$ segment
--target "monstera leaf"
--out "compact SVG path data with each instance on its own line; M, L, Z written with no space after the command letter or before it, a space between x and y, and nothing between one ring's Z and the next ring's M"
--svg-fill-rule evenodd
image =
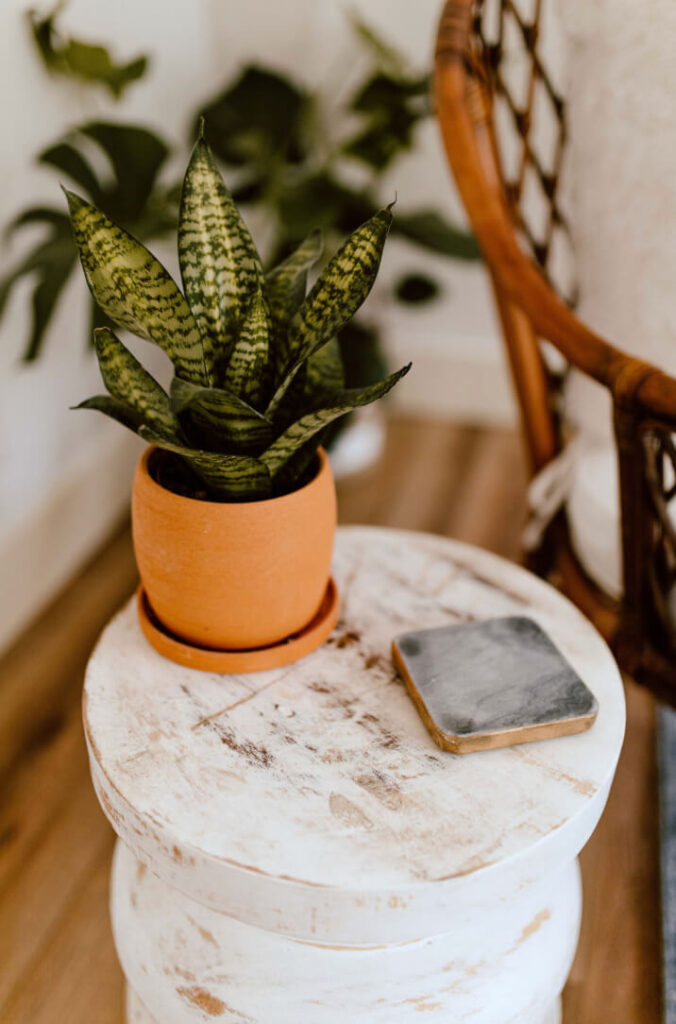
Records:
M175 195L158 185L158 179L169 153L168 147L156 134L140 126L122 126L106 122L90 122L79 127L41 152L37 161L70 179L102 210L140 239L163 237L175 228L177 203ZM23 356L27 362L40 355L42 343L59 300L78 257L68 217L59 209L37 205L26 210L15 218L7 228L9 236L28 225L44 225L45 237L0 280L0 317L17 281L27 277L34 281L32 300L32 323ZM113 172L112 178L102 179L85 155L85 144L92 141L107 159ZM92 327L111 325L95 302L92 306Z
M415 78L390 74L384 71L378 71L355 93L351 103L351 109L365 120L364 128L343 144L343 153L364 162L379 172L383 172L395 158L412 147L416 125L429 115L429 81L427 77Z
M399 278L395 286L395 295L401 302L412 305L425 303L436 297L440 291L438 283L426 274L414 272Z
M286 77L256 65L247 66L238 79L199 111L198 118L204 120L206 139L215 154L227 164L237 167L254 166L265 172L271 160L298 163L306 156L305 126L309 116L311 101L303 89Z
M257 206L267 217L273 233L270 262L277 264L291 254L314 229L322 229L329 257L336 250L340 238L373 216L379 208L382 176L415 141L418 124L430 115L427 76L410 67L401 53L369 25L351 16L356 41L371 61L366 73L346 100L345 117L328 117L322 112L320 99L290 77L257 65L249 65L202 109L206 134L217 156L237 169L230 197L236 205ZM140 127L97 121L81 126L42 151L38 160L64 178L104 213L141 242L162 238L175 229L181 188L163 188L160 183L168 148L160 137ZM33 282L31 331L23 354L28 360L36 357L74 262L67 221L60 210L36 206L19 215L8 228L11 235L30 223L44 225L44 237L0 279L0 315L18 280L29 276ZM194 307L193 314L202 334L233 343L255 287L244 265L234 301L215 311L207 261L204 276L193 262L184 277L185 290L198 283L203 290L204 308ZM479 252L473 237L431 210L401 212L392 229L416 244L450 258L476 259ZM51 67L65 66L67 43L58 31L54 11L48 16L32 16L40 44ZM278 332L277 299L271 288L267 297L273 332ZM288 295L294 313L304 297L302 275L297 276L295 293ZM91 317L92 327L113 325L94 302ZM100 161L89 156L93 144L103 155L111 174L99 173ZM344 157L361 162L358 187ZM292 387L298 395L305 388L303 371L298 370ZM402 288L394 295L422 297L421 289ZM203 176L206 168L195 159L194 172ZM333 123L350 128L332 134ZM185 248L186 267L199 248L200 242L189 257ZM328 354L319 354L317 358L327 365ZM194 222L196 211L183 213ZM232 269L225 271L232 283Z
M452 258L472 261L480 258L480 250L473 235L449 223L438 212L431 210L426 210L398 216L395 229L396 233L435 253Z
M280 236L276 244L275 257L279 260L289 253L285 249L294 247L314 229L323 231L324 237L332 232L342 234L353 230L376 212L380 205L368 191L359 191L341 182L335 174L327 170L318 172L308 168L307 174L296 174L276 184L275 199L275 212Z
M348 10L348 19L356 40L370 56L375 67L397 78L403 78L408 72L407 61L399 49L393 45L353 10Z
M24 351L24 360L29 361L35 359L39 353L44 335L58 300L76 262L76 251L73 244L68 217L50 209L37 207L26 211L10 224L7 233L11 235L16 229L29 224L44 224L47 228L46 238L39 243L0 280L0 316L2 316L15 284L23 278L28 277L34 281L32 297L32 323Z
M85 42L71 37L64 37L57 27L56 21L63 4L58 2L50 14L41 17L32 9L28 14L34 40L43 62L49 71L72 77L88 83L97 83L106 87L116 99L120 98L126 88L145 74L148 64L148 57L143 55L125 63L117 63L104 45Z

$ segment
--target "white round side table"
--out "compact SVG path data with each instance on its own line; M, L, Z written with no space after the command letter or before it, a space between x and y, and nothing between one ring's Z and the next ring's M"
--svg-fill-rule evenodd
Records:
M582 907L577 855L592 833L605 805L624 735L624 701L620 676L606 645L580 613L554 590L515 565L472 547L428 535L360 527L339 530L334 569L343 600L342 620L324 647L289 668L243 676L204 674L163 660L144 641L131 603L108 625L87 667L84 716L93 779L100 802L119 837L113 868L111 908L116 946L128 984L128 1021L137 1024L411 1024L427 1019L480 1024L556 1024L560 1019L559 996L574 956ZM530 615L546 629L599 700L598 722L585 734L459 757L436 749L390 662L390 640L401 631L504 614Z

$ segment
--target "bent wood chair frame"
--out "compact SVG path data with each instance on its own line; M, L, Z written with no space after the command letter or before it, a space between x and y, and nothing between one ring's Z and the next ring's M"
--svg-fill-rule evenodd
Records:
M558 204L557 185L565 134L565 104L554 88L537 49L542 0L535 0L534 12L528 20L521 16L514 0L499 0L499 25L512 18L529 62L530 84L526 105L512 101L502 73L502 28L497 41L486 41L482 24L484 0L446 0L439 28L435 64L435 99L445 150L464 204L489 269L519 405L532 471L535 475L563 449L563 426L558 398L562 375L551 372L540 342L550 342L571 365L601 384L611 395L619 467L624 596L616 601L599 590L586 574L572 551L565 510L559 513L547 529L530 565L559 584L610 641L623 670L671 702L676 702L676 632L673 609L676 597L676 534L666 507L675 494L676 453L672 433L676 428L676 381L653 366L626 354L590 330L559 297L547 278L547 262L553 229L566 226ZM545 172L528 138L535 82L545 89L560 128L553 170ZM494 108L497 95L506 100L521 148L520 172L515 183L504 180ZM519 207L524 167L531 165L549 210L547 237L537 240L528 230Z

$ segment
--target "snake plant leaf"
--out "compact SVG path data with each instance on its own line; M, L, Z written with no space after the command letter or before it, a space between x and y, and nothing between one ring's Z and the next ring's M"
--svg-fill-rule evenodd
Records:
M157 179L169 151L163 140L147 129L132 125L118 125L106 122L91 122L79 126L41 151L35 158L41 165L68 177L82 189L90 200L116 222L122 224L138 238L160 237L176 227L178 196L173 203L167 190L157 185ZM28 362L38 356L46 333L71 272L78 259L69 217L64 211L44 206L34 206L26 209L11 220L5 229L8 235L30 224L43 226L46 232L25 257L0 280L0 318L3 311L3 300L22 278L30 276L32 289L32 313L29 338L22 357ZM90 139L100 148L115 176L99 176L98 163L90 159ZM92 301L92 313L99 326L112 324Z
M331 406L307 413L285 430L260 457L267 466L273 478L278 474L288 460L317 433L339 417L359 407L367 405L388 393L400 379L408 373L411 362L383 380L364 388L347 389L335 395Z
M224 386L238 395L245 401L256 408L263 406L270 392L271 380L270 345L272 328L267 305L259 289L253 296L243 322L224 374Z
M72 227L86 279L92 294L103 310L114 322L138 335L159 345L169 357L179 375L196 383L209 384L212 378L212 353L207 339L203 339L187 303L177 286L160 262L139 242L108 218L104 213L75 194L65 190L69 205Z
M315 264L321 255L323 246L321 231L315 229L290 255L267 274L265 280L265 291L270 311L275 336L280 342L286 338L286 327L305 297L308 270ZM279 344L276 358L280 371L288 360L288 354L283 350L284 346Z
M320 349L307 359L305 366L305 381L304 394L310 398L319 398L342 390L345 386L345 374L340 345L338 339L334 337Z
M181 456L204 482L214 496L230 501L260 500L270 496L272 488L270 475L266 465L257 458L241 455L230 455L190 448L142 425L138 431L139 435L147 441L165 450L173 452Z
M270 413L269 406L265 414L275 425L277 433L281 432L298 417L299 410L308 409L307 392L306 387L307 383L306 364L299 367L280 401L274 411ZM316 407L322 402L315 402L312 407Z
M217 388L203 388L174 377L171 387L171 402L173 410L179 417L186 411L199 430L207 436L214 445L232 444L242 453L259 452L271 443L274 433L272 425L265 417L232 392Z
M175 433L178 429L178 423L171 409L168 396L162 388L110 329L102 328L95 331L94 344L103 381L107 389L113 397L125 402L138 413L143 423L166 432Z
M203 334L210 339L219 363L226 363L237 338L239 325L244 317L250 299L263 278L261 263L252 238L220 174L206 142L200 137L194 147L183 185L179 221L178 243L179 259L185 293L194 316Z
M333 338L306 361L295 374L293 379L275 413L275 424L283 430L297 417L299 409L308 408L314 409L328 401L338 392L345 388L345 374L340 344L337 338Z
M97 395L85 400L72 408L76 410L83 409L89 409L98 411L108 416L137 434L143 422L141 414L137 410L124 401L110 395Z
M288 362L285 374L270 403L268 414L274 413L299 366L335 336L360 307L370 292L379 268L383 250L392 219L390 208L380 211L353 232L330 261L291 321L288 334Z

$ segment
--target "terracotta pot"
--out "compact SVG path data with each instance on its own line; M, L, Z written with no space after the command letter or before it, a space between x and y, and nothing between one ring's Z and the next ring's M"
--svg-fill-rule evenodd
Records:
M132 500L132 525L135 552L142 583L156 617L173 633L191 643L214 649L242 650L272 645L303 629L317 613L327 590L336 524L336 502L334 482L326 453L320 448L318 473L308 484L294 492L268 500L238 503L219 503L179 496L158 484L148 470L156 449L148 448L139 461L134 482Z

